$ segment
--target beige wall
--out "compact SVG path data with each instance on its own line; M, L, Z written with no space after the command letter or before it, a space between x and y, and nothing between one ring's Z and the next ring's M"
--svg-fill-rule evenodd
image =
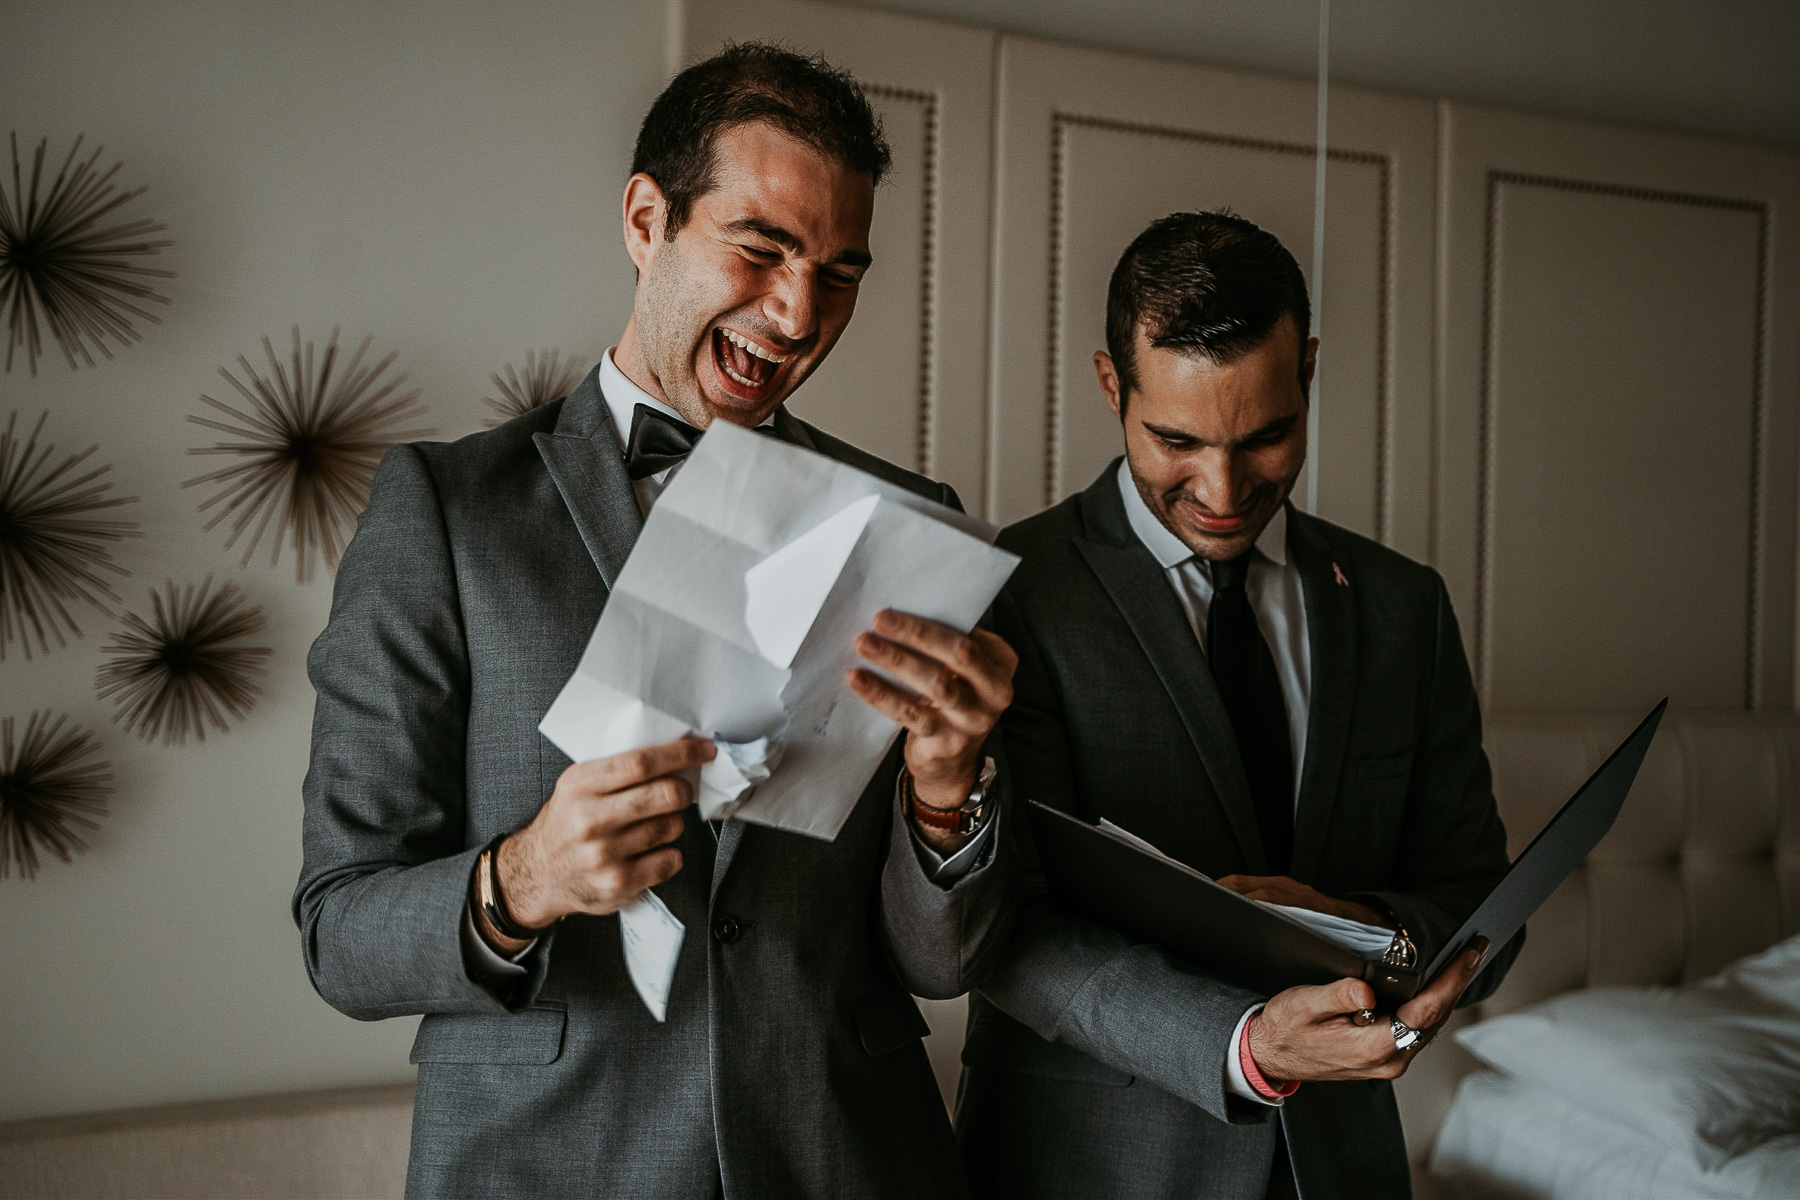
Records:
M222 384L215 370L269 334L282 346L293 323L322 341L334 323L399 354L444 437L479 428L489 374L539 344L592 354L607 346L627 314L631 271L618 245L616 204L637 123L663 78L664 9L659 0L534 0L501 4L417 2L25 3L0 3L0 110L24 142L48 133L56 150L82 132L126 164L120 178L152 185L134 208L170 226L168 319L110 362L71 372L59 358L0 377L0 414L51 412L47 434L70 450L98 441L147 536L125 546L122 596L139 608L152 582L233 579L270 615L273 662L261 702L237 730L180 748L142 745L113 728L91 682L111 621L83 616L87 637L29 663L13 652L0 666L0 717L50 706L102 731L118 776L118 795L91 852L68 867L52 860L33 882L0 879L0 1119L333 1085L407 1080L411 1020L363 1026L333 1012L309 988L287 902L299 867L299 796L312 702L302 657L328 611L329 578L296 587L290 565L239 567L178 484L201 471L185 449L213 440L183 418Z

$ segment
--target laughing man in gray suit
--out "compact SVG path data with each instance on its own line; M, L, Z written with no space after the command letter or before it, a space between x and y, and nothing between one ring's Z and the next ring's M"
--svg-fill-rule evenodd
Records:
M1020 654L1015 703L1003 721L1017 796L1118 825L1243 894L1401 930L1389 950L1431 958L1508 866L1468 666L1443 584L1434 571L1286 503L1306 457L1307 394L1316 362L1304 278L1276 238L1234 215L1183 213L1156 222L1128 248L1112 278L1099 382L1124 426L1126 453L1083 493L1002 533L1002 545L1024 556L997 609L997 629ZM1261 996L1040 896L1027 903L1006 958L973 999L957 1122L974 1192L984 1197L1341 1196L1408 1196L1407 1158L1390 1085L1450 1011L1479 966L1480 945L1399 1011L1371 1019L1372 991L1358 979ZM1509 955L1498 953L1471 996L1492 990Z
M700 431L717 419L758 428L951 505L952 491L867 455L790 416L780 405L825 357L847 324L866 268L874 190L890 158L873 113L853 81L816 60L753 44L734 48L677 76L646 117L623 201L624 240L639 273L632 316L615 347L574 393L483 435L390 451L339 572L330 621L309 658L318 701L305 801L305 862L293 905L312 982L329 1003L362 1020L424 1013L412 1057L420 1066L408 1184L410 1195L943 1197L966 1193L949 1125L920 1039L926 1028L909 994L954 997L976 982L1003 939L1012 902L992 734L1017 660L997 637L884 612L856 649L910 692L858 669L851 687L906 730L832 843L728 819L719 829L696 817L686 773L713 756L712 742L693 739L572 765L535 728L582 652L649 509ZM626 975L616 911L650 887L686 926L664 1024L651 1017Z

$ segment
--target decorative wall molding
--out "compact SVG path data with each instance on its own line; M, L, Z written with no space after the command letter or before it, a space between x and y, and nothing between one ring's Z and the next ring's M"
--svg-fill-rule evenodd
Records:
M1749 548L1746 615L1745 708L1755 710L1761 698L1762 682L1758 668L1761 646L1762 511L1767 413L1767 360L1771 241L1769 204L1761 201L1653 189L1536 174L1489 169L1485 195L1477 459L1473 672L1479 695L1488 696L1488 670L1492 660L1493 564L1497 478L1493 466L1498 417L1495 401L1498 327L1495 317L1498 280L1499 203L1501 186L1520 186L1628 200L1749 213L1758 217L1752 379L1751 468L1748 522Z
M1064 216L1068 183L1066 145L1070 129L1079 128L1312 159L1317 154L1316 144L1244 137L1206 131L1133 122L1058 111L1052 113L1049 216L1045 446L1043 470L1044 504L1055 504L1060 496L1064 384L1061 367L1068 244ZM1393 168L1389 154L1326 147L1328 161L1374 166L1379 172L1378 260L1382 277L1377 298L1375 473L1375 539L1385 541L1391 487L1392 329L1391 313L1395 286Z
M922 112L924 136L921 158L922 188L920 263L920 290L916 470L929 477L935 470L936 394L936 349L938 269L940 140L939 136L940 102L939 93L870 83L863 90L872 97L918 105Z

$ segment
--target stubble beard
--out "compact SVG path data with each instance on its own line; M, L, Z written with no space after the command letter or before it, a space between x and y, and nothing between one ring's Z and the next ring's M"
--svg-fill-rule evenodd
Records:
M1292 489L1292 480L1284 490L1280 484L1265 485L1253 493L1260 505L1264 503L1265 488L1272 488L1278 497L1275 503L1266 505L1266 511L1254 525L1228 537L1208 534L1185 525L1178 516L1177 504L1182 493L1180 489L1160 494L1134 470L1130 470L1132 482L1146 506L1163 526L1197 556L1208 561L1228 561L1250 550L1261 536Z
M702 399L695 373L692 338L684 340L683 329L691 319L690 311L682 302L687 278L673 237L665 241L645 277L636 321L639 349L644 363L662 391L664 400L687 422L704 430L714 416Z

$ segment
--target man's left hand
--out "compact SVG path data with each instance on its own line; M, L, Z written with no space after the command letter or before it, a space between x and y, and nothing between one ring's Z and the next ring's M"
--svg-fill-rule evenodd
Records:
M874 630L857 636L857 654L905 686L899 687L864 667L851 670L848 681L859 696L908 730L904 753L918 801L932 808L955 809L964 803L976 785L984 744L1012 699L1012 680L1018 661L1016 653L995 633L978 629L966 635L939 622L889 609L878 613ZM915 825L935 849L955 850L965 838Z
M1217 880L1220 885L1253 900L1311 910L1383 928L1393 928L1393 923L1364 905L1327 896L1304 884L1285 876L1228 875Z

